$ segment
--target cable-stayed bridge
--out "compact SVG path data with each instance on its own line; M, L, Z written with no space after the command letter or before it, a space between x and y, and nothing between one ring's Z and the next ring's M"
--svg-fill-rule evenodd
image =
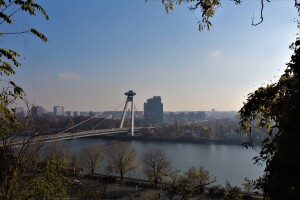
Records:
M114 134L124 134L129 132L129 129L127 128L118 128L114 129L104 129L92 130L77 132L73 133L71 132L67 132L60 134L40 135L34 136L30 142L32 143L45 142L52 142L56 141L72 139L79 138L95 136L107 135ZM15 146L22 145L23 143L28 141L24 136L23 138L19 138L17 139L13 142L11 143ZM134 128L134 130L135 132L140 130L142 128L140 127L138 128Z
M42 135L44 134L39 134L29 137L22 137L16 138L12 141L10 142L14 145L21 145L28 141L32 143L44 142L48 142L78 138L96 136L115 134L119 134L130 133L133 137L135 132L140 131L141 127L134 127L134 109L133 96L137 94L130 90L124 94L127 96L127 97L123 111L122 116L122 118L120 128L102 129L94 129L102 123L108 118L106 117L102 118L102 121L95 127L91 130L79 131L73 131L75 127L79 126L97 117L93 116L67 129L58 133L54 134ZM128 103L131 103L131 113L130 117L131 121L130 128L123 128L124 120L126 115L126 111ZM119 106L114 110L116 110L121 107Z

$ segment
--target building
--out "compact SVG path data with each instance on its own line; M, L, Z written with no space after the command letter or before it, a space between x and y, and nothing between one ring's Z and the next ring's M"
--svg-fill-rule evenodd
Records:
M163 124L163 105L161 101L161 97L159 96L152 96L154 97L146 100L148 101L144 103L144 124L147 126L162 126Z
M96 116L95 112L91 111L90 110L88 116L91 117Z
M62 106L54 106L53 111L54 111L54 115L57 116L64 116L64 107Z
M42 111L44 111L43 107L39 106L33 106L31 109L31 115L34 117L41 117L42 116L44 112Z
M88 112L84 111L81 111L80 114L80 116L86 116L87 117L88 116Z
M17 117L22 118L26 117L25 116L25 112L23 108L22 107L18 107L17 109L16 107L16 113Z
M74 117L78 117L79 115L78 111L73 111L73 115Z
M47 109L43 108L43 115L48 114L48 113Z
M70 111L66 111L65 114L65 116L70 117L72 116L72 112Z

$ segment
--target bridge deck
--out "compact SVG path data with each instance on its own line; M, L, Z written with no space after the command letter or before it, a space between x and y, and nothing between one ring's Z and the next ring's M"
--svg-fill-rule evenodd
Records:
M116 128L114 129L102 129L85 131L72 133L70 132L58 134L44 135L40 135L35 137L31 142L32 143L45 142L49 142L63 140L78 138L84 137L88 137L101 135L105 135L123 133L128 133L130 129L126 128ZM26 138L20 138L18 139L12 143L15 146L24 144L25 141L26 143ZM141 129L139 128L135 128L135 131L139 131Z

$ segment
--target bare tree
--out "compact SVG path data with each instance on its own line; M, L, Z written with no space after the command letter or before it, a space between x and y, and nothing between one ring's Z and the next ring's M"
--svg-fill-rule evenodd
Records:
M169 174L169 181L165 182L164 191L167 196L169 199L173 199L174 195L178 195L183 199L187 199L191 197L194 197L204 192L204 186L210 185L216 181L216 179L211 177L209 174L209 172L202 167L197 168L193 166L188 169L183 175L180 175L180 171L176 171Z
M170 173L171 169L171 160L167 158L167 157L163 151L159 149L157 150L151 150L145 153L142 158L144 167L144 172L146 176L147 176L149 180L154 181L155 186L156 185L163 180L163 178L167 176Z
M134 170L138 168L138 165L135 159L136 155L136 152L134 148L127 145L128 144L122 143L120 143L116 145L118 146L113 146L109 148L108 147L107 156L108 161L107 170L110 172L112 172L120 175L122 182L124 174L131 170Z
M98 168L103 160L104 159L102 147L101 145L91 145L84 148L83 147L83 152L82 157L83 165L88 168L91 172L91 174L94 174L96 168Z
M183 199L184 199L191 195L194 195L203 193L204 189L203 190L204 187L213 183L216 182L216 178L212 178L209 174L209 172L202 167L197 168L194 166L189 168L179 180L180 186L178 192L182 198Z
M73 175L77 175L77 173L81 171L80 164L80 163L77 156L75 155L73 155L69 164L70 167L72 171Z

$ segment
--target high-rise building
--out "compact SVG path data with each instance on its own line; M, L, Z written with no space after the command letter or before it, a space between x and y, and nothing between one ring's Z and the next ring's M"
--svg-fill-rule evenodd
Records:
M42 116L44 112L42 111L44 111L43 107L39 106L33 106L31 109L31 113L33 117L41 117Z
M72 112L70 111L66 111L65 114L65 116L70 117L72 116Z
M78 111L74 111L73 114L74 118L75 117L79 116Z
M161 101L161 97L159 96L153 96L153 98L147 99L147 100L144 104L144 122L146 126L162 126L163 124L163 105Z
M62 106L54 106L53 111L54 111L54 115L57 116L64 116L64 107Z

